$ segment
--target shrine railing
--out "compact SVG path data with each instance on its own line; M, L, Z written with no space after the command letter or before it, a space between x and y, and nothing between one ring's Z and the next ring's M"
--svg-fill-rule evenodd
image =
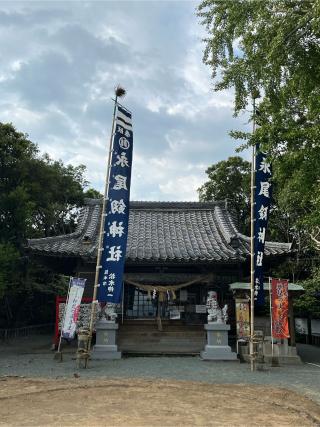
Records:
M33 325L16 328L6 328L0 329L0 340L2 341L6 341L10 339L18 338L19 337L23 337L36 334L51 333L54 327L54 323L45 323L47 324Z

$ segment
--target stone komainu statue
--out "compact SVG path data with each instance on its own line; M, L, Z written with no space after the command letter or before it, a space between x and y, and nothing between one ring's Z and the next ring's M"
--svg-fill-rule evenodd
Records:
M228 307L226 303L223 308L223 309L220 308L217 301L217 292L213 291L209 291L208 293L206 305L208 314L208 323L226 323L228 319L228 313L227 315Z
M104 307L100 308L99 315L99 319L101 319L105 316L106 320L115 322L117 318L116 307L118 305L111 303L107 302Z

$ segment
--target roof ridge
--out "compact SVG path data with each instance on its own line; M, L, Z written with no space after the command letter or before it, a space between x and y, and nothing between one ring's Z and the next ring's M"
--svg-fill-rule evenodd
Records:
M226 201L224 200L210 201L206 202L198 201L149 201L138 200L134 201L130 201L130 208L136 209L142 208L147 209L145 208L154 209L187 209L185 208L194 209L202 209L211 208L217 206L221 206L225 207ZM102 198L98 199L91 199L85 198L85 205L102 205Z
M219 206L216 211L217 211L217 219L221 227L221 232L228 243L230 243L231 239L236 236L237 232L235 227L231 220L229 211L224 206L224 210Z

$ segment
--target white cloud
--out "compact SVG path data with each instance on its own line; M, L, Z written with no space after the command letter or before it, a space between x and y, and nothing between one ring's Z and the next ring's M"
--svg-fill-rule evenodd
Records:
M202 61L202 47L200 43L197 43L195 47L188 50L185 63L181 70L181 72L188 86L190 91L197 96L206 96L208 92L211 85L210 72L207 68L203 66Z
M10 104L9 108L2 110L1 120L4 122L12 122L19 128L26 128L27 126L31 126L35 125L38 121L43 119L45 117L45 113L42 113L25 108L17 104Z
M87 166L87 177L93 186L102 192L106 168L107 147L111 125L113 88L120 82L129 91L123 102L133 111L134 137L134 157L131 198L146 200L197 200L196 190L205 180L205 170L210 164L232 155L236 145L229 141L228 131L243 124L232 119L232 92L213 93L209 69L202 62L202 30L195 15L196 2L32 2L0 3L0 55L7 60L0 63L0 78L1 120L11 122L20 130L29 134L31 140L38 143L42 152L48 152L52 157L75 165L83 163Z
M146 106L150 111L155 113L159 113L160 109L165 105L163 101L157 96L153 97L152 97L147 101Z
M168 200L187 201L196 201L198 198L197 193L197 189L202 185L203 181L203 177L196 175L189 174L185 176L178 176L177 178L169 180L164 184L159 184L159 187L162 193L166 196Z

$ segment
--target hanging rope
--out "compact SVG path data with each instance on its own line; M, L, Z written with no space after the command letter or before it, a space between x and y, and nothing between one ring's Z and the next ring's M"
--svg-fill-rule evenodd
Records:
M155 290L159 292L159 296L168 292L167 291L171 292L174 300L176 296L175 293L178 290L191 285L197 283L204 281L210 278L210 276L199 276L199 277L184 283L176 285L145 285L126 278L124 280L125 282L134 286L142 290L147 291L151 297L151 293Z
M175 300L176 298L176 291L183 288L187 287L193 284L201 282L209 279L210 275L205 276L200 276L194 279L184 283L176 285L166 285L168 286L160 285L144 285L126 278L124 280L125 282L134 286L142 290L147 291L149 297L151 300L151 293L153 297L154 297L158 291L159 296L158 301L158 309L157 320L158 330L161 331L163 330L160 312L160 304L164 302L168 293L171 293L172 299Z

